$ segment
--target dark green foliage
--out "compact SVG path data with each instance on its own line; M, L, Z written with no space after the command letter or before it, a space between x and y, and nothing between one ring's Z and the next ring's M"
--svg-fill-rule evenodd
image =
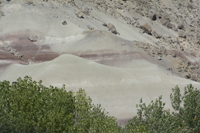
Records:
M134 127L131 123L130 125L131 121L129 121L129 122L126 126L123 131L125 132L123 133L149 133L146 128L146 127L141 124L138 125L140 126L135 126L134 124Z
M81 89L77 92L76 97L76 101L75 106L76 110L75 115L75 123L71 132L80 133L120 133L121 129L121 128L116 121L116 118L108 116L107 115L103 109L102 111L101 105L98 105L96 106L92 104L92 99L91 101L90 97L87 97L85 91Z
M48 88L42 85L41 86L41 81L38 83L34 81L29 77L25 77L23 81L20 77L15 83L14 81L11 85L8 81L0 82L0 126L1 132L60 132L64 130L68 131L73 124L74 116L72 115L75 110L74 104L75 100L73 96L71 91L67 92L62 88L60 89L52 87Z
M178 123L180 131L180 132L184 132L191 133L189 132L199 133L200 131L200 90L194 89L194 88L191 84L186 86L183 97L180 93L180 90L177 85L173 90L172 88L173 93L170 96L172 104L172 106L176 112L177 113L173 113L173 116L178 118Z
M129 121L129 122L126 126L127 129L133 128L138 126L140 125L144 125L146 128L147 126L147 131L152 132L156 132L160 133L164 132L168 132L170 131L170 127L174 127L173 122L175 119L170 115L169 111L167 111L163 110L165 103L162 103L161 99L163 98L161 97L154 102L152 101L147 107L146 104L142 102L142 98L140 101L139 108L137 114L139 114ZM137 106L138 108L138 105Z
M164 110L165 103L162 102L162 96L152 102L147 106L141 99L139 105L137 105L138 109L137 116L130 120L128 124L123 128L118 125L116 118L108 116L108 115L101 107L101 105L96 105L92 104L92 99L86 95L85 91L81 89L75 94L71 91L67 92L64 86L61 88L50 86L49 88L42 85L42 81L37 82L26 76L24 79L19 78L16 82L11 83L7 81L0 82L0 133L33 133L44 132L52 133L50 132L77 133L200 133L200 91L196 89L191 85L188 85L185 89L184 95L181 95L180 90L178 86L172 89L172 93L170 96L172 106L175 112L172 112Z
M121 128L117 123L115 117L110 117L101 109L100 105L95 106L91 104L92 100L88 97L86 97L85 91L81 89L77 92L77 95L74 95L72 91L66 92L64 85L62 88L58 88L51 86L48 88L42 85L42 81L38 82L34 81L30 77L26 77L23 79L19 78L17 81L11 84L7 81L0 82L0 132L3 133L25 133L34 132L32 133L45 132L59 132L90 133L100 132L103 133L110 133L108 132L116 133L120 132Z
M192 85L187 85L189 86L185 87L185 91L183 96L181 95L180 90L178 86L172 89L172 94L170 95L171 101L172 106L175 112L170 113L169 111L164 110L165 103L162 103L162 96L161 96L154 102L152 101L148 106L140 100L139 108L137 113L139 114L129 121L125 128L127 130L137 127L141 125L145 126L150 133L178 133L176 132L183 133L199 133L200 131L200 91L196 89L194 89Z

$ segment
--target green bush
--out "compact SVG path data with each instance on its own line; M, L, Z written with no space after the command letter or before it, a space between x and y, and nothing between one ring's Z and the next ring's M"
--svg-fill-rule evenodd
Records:
M152 101L147 107L146 104L142 102L142 98L140 101L139 108L137 112L138 115L133 118L134 119L129 120L129 122L126 126L127 129L133 128L138 126L140 125L144 125L146 128L147 126L147 131L152 132L159 132L157 133L166 132L170 132L170 128L168 127L172 127L174 119L168 111L163 110L164 108L165 103L162 103L161 99L163 98L161 97L154 102ZM138 105L137 106L138 108Z
M32 79L26 76L23 81L20 77L15 83L14 81L11 85L9 81L0 82L0 128L1 132L60 132L64 130L68 131L73 124L74 117L73 114L75 110L75 105L74 107L75 99L73 96L71 91L67 93L62 87L61 89L52 87L48 88L42 85L42 81L38 82L32 81Z
M88 97L83 89L80 89L76 94L71 91L67 92L64 86L61 88L50 86L49 88L42 85L42 81L37 82L33 80L27 76L23 79L19 78L16 82L11 83L7 81L0 82L0 133L33 133L44 132L52 133L50 132L77 133L179 133L200 133L200 91L196 89L191 85L187 86L183 95L181 95L180 90L178 86L172 89L172 93L170 96L172 106L175 112L171 112L168 110L164 110L165 103L162 102L162 96L151 102L148 106L141 100L138 106L137 116L136 116L129 120L128 124L123 128L117 124L116 118L109 116L101 107L101 105L96 105L92 104L92 99Z
M100 105L95 106L91 104L92 100L86 96L85 90L80 89L75 96L72 91L67 92L64 86L61 88L50 86L50 88L46 87L42 85L42 81L37 82L26 76L24 79L19 78L16 82L11 83L7 81L0 82L0 133L8 133L15 132L13 133L46 132L65 132L86 133L103 132L107 133L111 132L113 133L117 133L121 131L121 127L117 123L115 117L110 117L102 110Z
M116 120L116 118L108 116L107 113L106 114L104 110L102 110L101 105L94 106L96 105L92 104L92 101L90 97L86 97L86 94L84 90L80 89L77 93L75 99L76 99L75 108L76 112L75 113L75 125L74 123L72 130L69 132L82 133L119 133L121 132L121 128L118 124Z
M171 101L172 106L175 112L170 113L169 109L168 111L164 110L165 103L162 102L162 96L161 96L154 102L152 101L148 106L140 100L140 104L136 106L139 108L137 114L139 114L129 121L125 128L127 130L133 129L141 125L145 126L149 132L154 133L178 133L176 132L185 133L199 133L200 131L200 91L196 89L191 85L187 85L189 86L185 87L185 91L183 96L181 95L180 90L178 86L172 89L172 94L170 95Z
M183 97L182 95L181 95L179 87L177 86L173 89L172 90L173 93L170 96L173 109L177 112L173 112L173 116L177 118L177 123L180 132L184 132L191 133L189 132L199 133L200 131L200 90L194 89L194 88L191 84L186 86L185 89Z

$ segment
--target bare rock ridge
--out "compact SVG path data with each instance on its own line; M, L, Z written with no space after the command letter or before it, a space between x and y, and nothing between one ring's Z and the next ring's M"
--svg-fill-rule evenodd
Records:
M143 0L68 0L65 1L61 0L4 0L0 2L0 80L8 80L13 81L26 75L31 76L36 80L42 79L46 85L50 85L60 86L65 83L67 88L73 90L80 88L86 89L86 92L94 99L93 103L101 103L103 107L120 121L126 121L136 113L135 105L142 96L147 103L161 95L166 102L170 103L169 95L171 92L171 88L178 84L181 87L191 83L200 88L200 33L200 23L199 19L200 11L199 7L200 5L200 0L187 1L177 0L164 0L160 1L154 0L149 1ZM170 109L171 105L166 105L166 109Z

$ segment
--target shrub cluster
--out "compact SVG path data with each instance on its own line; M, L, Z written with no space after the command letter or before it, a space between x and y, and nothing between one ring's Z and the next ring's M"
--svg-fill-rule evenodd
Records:
M140 100L140 104L136 106L139 108L138 109L137 114L139 114L129 121L130 122L126 125L126 129L130 129L135 127L139 125L142 125L146 127L147 131L151 132L152 133L200 133L200 91L196 89L195 89L191 84L186 86L185 89L184 95L181 95L180 90L178 86L172 89L172 92L170 96L171 102L171 104L174 110L174 112L170 113L170 110L164 110L165 103L162 102L162 96L161 96L155 101L151 101L151 102L148 106Z
M172 93L170 96L172 106L174 110L172 113L168 110L164 110L165 103L162 102L162 95L156 100L147 105L141 99L139 105L137 105L138 110L136 116L129 120L129 121L124 128L118 125L116 118L109 116L101 107L101 105L96 105L92 104L92 99L88 97L83 89L80 89L76 94L71 91L67 92L64 85L61 89L53 86L47 87L43 86L42 81L36 82L27 76L23 79L19 78L16 82L12 82L6 81L0 82L0 133L31 133L46 132L51 133L55 132L72 133L171 133L175 132L186 133L200 133L200 91L196 89L191 85L187 86L183 95L181 95L180 90L178 86L172 89Z
M87 97L85 91L81 89L75 94L71 91L67 92L64 86L61 88L50 86L50 88L46 87L42 85L42 81L37 82L32 80L30 77L26 77L23 79L19 78L16 82L11 83L7 81L0 82L0 132L3 133L43 133L47 132L50 133L57 132L59 133L64 132L68 133L71 132L80 133L109 132L114 133L120 132L121 128L116 122L116 118L108 116L102 109L100 105L94 106L90 97Z

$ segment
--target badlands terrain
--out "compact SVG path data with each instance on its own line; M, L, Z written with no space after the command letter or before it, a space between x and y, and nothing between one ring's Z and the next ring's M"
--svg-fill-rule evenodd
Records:
M44 85L49 86L51 85L60 87L65 84L67 90L72 90L75 92L80 88L85 89L87 94L92 98L94 104L101 104L110 115L116 117L119 123L125 123L137 113L136 106L141 97L147 104L152 100L156 99L162 94L166 109L171 109L170 97L171 89L177 85L181 88L182 92L187 84L193 84L195 87L200 88L200 72L199 68L200 64L200 17L199 0L131 0L127 1L119 0L0 0L0 81L7 80L14 81L18 78L27 75L38 81L42 80Z

